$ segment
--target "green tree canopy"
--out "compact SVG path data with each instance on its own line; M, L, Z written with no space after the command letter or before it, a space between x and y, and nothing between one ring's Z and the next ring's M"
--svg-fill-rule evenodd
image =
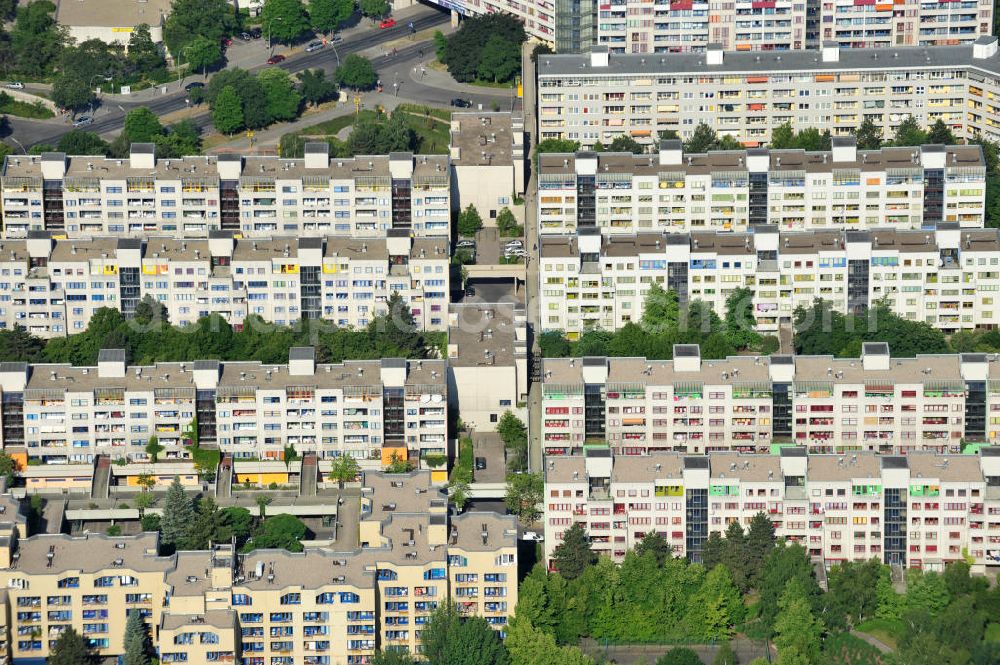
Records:
M787 583L779 601L779 607L774 626L775 636L774 640L780 654L784 650L792 649L806 658L807 663L817 662L820 654L821 640L824 628L823 624L813 614L810 596L802 580L793 576Z
M241 101L235 90L232 86L227 86L220 93L216 100L212 113L213 122L217 130L224 134L231 135L243 128L245 123Z
M196 35L181 49L181 60L196 71L201 71L203 76L207 75L207 71L214 68L223 61L223 54L220 41L211 39L201 35Z
M856 133L857 148L863 150L876 150L881 148L883 135L881 126L876 124L871 117L866 116Z
M702 665L702 662L695 651L686 647L675 647L656 660L656 665Z
M499 35L494 34L488 38L481 52L477 72L479 79L490 80L495 82L508 81L520 70L521 64L520 50L511 47L511 42Z
M235 7L226 0L173 0L170 11L164 24L164 40L169 51L176 56L182 48L188 45L197 37L201 36L217 44L225 37L233 34L237 26Z
M508 475L505 497L505 504L511 513L517 515L524 524L530 524L538 520L541 515L541 509L544 496L544 482L540 474L521 473Z
M51 94L53 102L60 107L76 112L88 107L95 101L95 96L87 81L75 76L64 75L57 78L52 87Z
M523 24L512 15L498 12L465 18L459 30L446 38L447 43L439 57L440 61L447 66L450 74L459 82L467 82L479 79L507 81L520 72L520 56L521 46L526 39Z
M152 661L151 655L152 653L147 626L138 609L127 612L127 619L124 634L124 648L125 652L122 658L122 665L150 665Z
M299 92L304 100L311 105L316 106L335 97L337 90L336 84L331 80L327 80L323 69L318 68L313 70L307 69L299 72L295 75L299 80Z
M293 119L298 116L302 98L288 73L279 68L269 68L260 72L257 77L265 93L267 114L270 119L276 121L285 121Z
M130 143L149 143L154 142L156 138L164 133L164 129L157 115L152 112L148 107L143 106L130 110L126 115L124 125L124 131Z
M387 0L360 0L359 7L362 14L367 17L374 18L379 18L383 17L388 13L390 8Z
M597 556L590 547L589 538L580 523L575 523L564 531L562 542L557 545L553 551L552 560L553 565L565 579L571 580L580 577L586 568L596 562Z
M260 523L246 549L283 549L293 552L300 552L304 549L301 540L306 538L308 530L304 523L294 516L286 514L279 514L265 519Z
M335 70L334 79L339 86L349 88L353 90L371 90L376 86L377 77L374 67L370 61L362 56L355 54L349 54L344 58L343 63Z
M301 0L266 0L261 15L261 21L267 31L272 42L290 43L296 41L306 34L310 27L310 22L306 9Z
M474 205L470 203L464 210L459 213L457 221L457 228L459 235L471 237L483 227L482 219Z
M168 489L165 501L160 527L162 545L178 547L182 545L187 538L194 516L194 511L191 499L186 494L179 478L175 477Z
M336 31L341 24L349 19L355 10L354 0L309 0L308 11L311 27L316 31L322 33L331 33Z
M425 625L422 634L423 653L427 660L435 665L468 665L472 663L479 663L495 665L508 665L509 659L507 652L497 632L491 628L484 618L476 616L465 618L461 617L452 602L448 600L442 600Z
M89 647L86 639L71 626L67 626L59 635L54 644L46 661L47 665L91 665L95 661L93 653Z
M59 151L71 155L98 156L108 156L110 147L108 143L102 139L96 133L74 129L61 136L57 147Z

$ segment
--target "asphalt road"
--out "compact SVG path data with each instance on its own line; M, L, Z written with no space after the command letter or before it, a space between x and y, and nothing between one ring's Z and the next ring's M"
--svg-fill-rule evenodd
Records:
M331 72L336 68L338 59L350 54L364 51L380 44L406 37L410 32L406 22L401 22L396 27L384 30L374 29L359 36L346 39L332 48L294 55L276 66L292 73L306 69L321 68ZM114 131L122 127L125 115L133 107L146 106L159 117L185 108L186 93L181 89L150 101L110 103L97 112L95 122L84 129L101 134ZM38 143L56 143L59 137L73 129L70 125L8 117L12 131L11 135L26 148ZM386 67L402 67L401 74L420 59L419 52L433 53L433 42L428 40L423 42L415 42L412 46L397 50L396 54L376 58L372 61L385 82ZM411 19L417 31L448 23L448 13L429 8ZM202 128L210 126L211 120L207 111L192 118ZM419 90L419 85L407 85L408 81L399 88L402 96L404 87ZM252 73L270 66L264 65L248 68ZM434 100L441 101L441 91L438 90ZM483 95L488 101L496 97ZM391 87L392 80L390 72L388 82ZM423 99L408 96L408 99Z

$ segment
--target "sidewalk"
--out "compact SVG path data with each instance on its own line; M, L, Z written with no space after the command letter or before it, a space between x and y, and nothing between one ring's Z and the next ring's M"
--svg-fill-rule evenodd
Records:
M420 66L411 69L409 75L412 80L426 86L468 95L484 95L508 100L512 94L511 88L496 88L472 85L458 82L452 78L450 74L427 66L434 58L433 51ZM516 90L512 93L516 95Z

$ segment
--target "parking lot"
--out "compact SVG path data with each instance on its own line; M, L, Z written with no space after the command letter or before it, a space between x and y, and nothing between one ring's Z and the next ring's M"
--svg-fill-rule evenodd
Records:
M526 251L523 238L500 238L498 229L494 227L488 227L480 230L476 235L476 263L482 265L500 264L500 259L504 254L505 247L510 246L518 247Z
M468 303L490 303L513 302L524 303L525 297L525 289L523 285L516 289L512 278L470 278L467 283L467 289L460 297L459 302ZM471 286L472 294L468 293Z
M474 476L476 482L487 483L495 483L504 482L506 475L506 459L504 447L498 434L491 432L475 432L473 436L474 458L477 462L485 461L485 469L475 469Z

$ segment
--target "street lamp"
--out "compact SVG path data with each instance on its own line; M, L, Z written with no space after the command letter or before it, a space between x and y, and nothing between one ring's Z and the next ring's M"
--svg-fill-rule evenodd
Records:
M278 16L279 17L274 17L269 20L267 24L268 28L267 33L268 33L267 40L267 48L270 49L272 48L271 33L271 27L274 21L282 21L284 17Z

